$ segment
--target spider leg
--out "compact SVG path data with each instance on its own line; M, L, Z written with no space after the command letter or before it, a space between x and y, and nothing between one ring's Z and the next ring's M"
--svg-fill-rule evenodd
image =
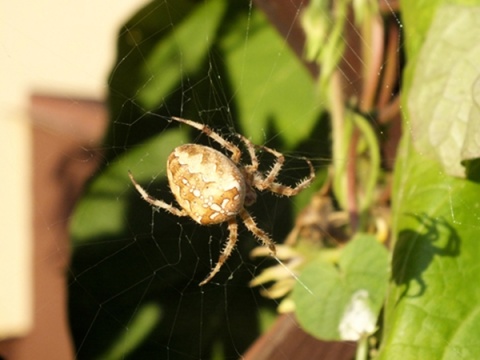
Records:
M277 151L273 149L266 146L257 146L250 141L249 139L242 135L238 134L238 136L245 144L250 156L252 164L246 167L251 174L254 174L255 186L260 190L264 190L269 188L269 184L272 184L283 166L285 160L284 155ZM268 173L266 177L261 176L257 171L258 170L259 162L255 151L255 147L258 147L270 153L277 159L270 171Z
M268 234L263 230L258 227L256 223L252 217L244 207L239 213L239 214L248 230L256 236L262 243L262 245L268 247L272 255L276 255L276 249L275 244Z
M199 286L202 286L209 282L219 271L225 262L230 256L236 244L238 237L238 225L234 217L228 221L229 236L228 240L223 250L218 259L217 263L210 273L203 281L199 283Z
M201 124L190 120L177 117L170 117L174 120L186 124L199 130L209 137L211 138L223 147L232 153L231 158L234 163L239 164L241 157L241 152L239 148L233 144L227 141L205 124Z
M256 145L252 143L249 139L244 136L240 134L237 134L238 138L240 138L245 144L245 146L249 154L251 160L251 164L250 165L246 165L245 167L252 174L258 170L259 163L255 150Z
M259 191L268 190L275 193L286 196L292 196L297 194L305 188L309 186L315 177L315 171L312 164L308 159L304 158L308 165L310 170L310 174L302 180L294 187L283 185L275 182L275 180L283 166L285 159L283 154L267 146L258 146L254 144L247 138L240 134L236 135L244 142L251 159L251 165L244 166L247 171L253 178L253 184ZM259 162L255 150L256 146L271 154L276 158L276 161L266 176L264 176L258 172Z
M281 184L274 181L283 165L284 159L283 155L272 149L265 147L261 147L263 148L277 157L277 161L265 178L260 173L256 172L254 176L254 186L261 191L268 190L274 193L284 196L288 196L288 197L296 195L311 184L315 177L315 170L310 160L304 158L310 170L310 174L300 181L293 187Z
M136 181L130 171L127 172L135 188L139 193L143 199L151 205L157 208L161 208L174 215L179 216L188 216L187 212L179 209L170 204L164 202L155 198L148 194L146 190L141 187Z
M275 150L265 146L261 146L261 148L275 156L276 160L276 161L267 175L264 179L263 181L258 182L259 186L260 186L264 187L258 189L263 190L269 188L269 184L273 183L277 176L283 166L285 160L284 155L279 152Z

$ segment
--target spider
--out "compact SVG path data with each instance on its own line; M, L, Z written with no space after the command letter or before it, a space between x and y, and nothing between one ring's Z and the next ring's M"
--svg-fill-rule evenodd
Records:
M166 170L170 188L180 208L153 197L137 183L129 170L129 176L135 188L144 200L154 207L168 212L179 217L188 216L201 225L210 225L228 222L229 236L216 264L208 275L199 285L202 286L209 282L219 271L231 254L236 244L238 236L238 230L237 215L241 218L247 229L265 246L269 249L272 256L276 254L275 244L269 235L257 226L256 222L245 208L256 202L257 194L255 189L261 191L266 190L282 196L294 196L311 184L315 176L314 168L309 160L305 158L311 173L293 187L280 184L275 181L284 163L284 155L266 146L257 146L241 134L235 134L243 142L251 160L250 164L244 165L240 163L242 155L241 149L223 138L207 126L193 121L173 116L172 120L188 125L199 130L215 141L222 147L231 153L230 157L210 147L196 144L186 144L175 148L168 158ZM260 148L274 156L276 160L270 170L265 173L258 171L259 163L256 153L256 148Z

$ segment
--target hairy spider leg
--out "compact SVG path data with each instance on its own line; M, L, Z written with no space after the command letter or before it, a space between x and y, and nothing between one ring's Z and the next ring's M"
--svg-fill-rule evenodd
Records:
M309 186L315 177L315 170L311 162L307 158L303 158L309 166L310 174L299 182L295 187L292 187L275 182L276 179L283 166L285 159L283 154L269 147L257 145L253 144L249 139L239 133L238 136L245 144L251 159L251 165L244 166L253 174L253 183L256 188L261 191L265 190L269 190L280 195L287 196L293 196L297 194L305 188ZM261 175L258 171L259 162L255 152L256 147L260 148L272 154L277 159L266 176Z
M228 221L229 237L227 242L224 247L215 266L210 273L203 281L199 283L199 286L202 286L209 282L219 271L223 265L230 256L237 242L238 238L238 225L234 217Z
M214 131L209 127L207 125L198 123L190 120L177 117L172 117L170 118L178 122L184 123L199 130L209 137L211 138L223 147L232 153L231 158L235 164L239 164L241 157L241 152L238 147L222 138L219 134Z
M176 207L161 200L155 198L148 194L145 189L142 188L136 181L130 171L128 171L129 177L136 189L143 199L154 207L163 209L169 212L174 215L182 217L183 216L189 216L185 210L176 208Z
M242 140L245 144L245 146L249 154L251 160L251 164L247 165L244 166L247 171L251 174L255 173L258 170L259 164L258 158L255 151L256 145L252 143L249 139L244 136L240 134L236 134L238 138Z
M244 207L239 213L239 214L248 230L259 239L262 243L262 245L268 247L272 256L276 255L276 249L275 244L268 234L263 230L259 228L253 218Z
M269 172L266 177L258 172L255 173L254 178L254 186L260 190L267 190L280 195L290 197L296 195L311 184L315 177L315 170L310 160L303 158L309 167L310 174L300 181L293 187L276 182L275 181L276 178L283 165L284 159L283 155L272 149L262 146L267 151L271 153L277 157L277 161Z

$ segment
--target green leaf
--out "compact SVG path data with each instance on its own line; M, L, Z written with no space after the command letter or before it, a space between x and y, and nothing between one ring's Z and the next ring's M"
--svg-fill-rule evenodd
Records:
M480 230L478 219L480 215L478 207L480 190L480 184L451 177L443 173L437 164L417 154L405 139L401 156L406 160L397 168L395 192L398 200L394 209L394 222L395 244L393 257L392 276L385 317L384 339L380 359L472 359L480 357L480 344L472 339L472 334L480 334L480 291L478 287L480 272L478 261L480 254Z
M388 281L388 251L373 236L362 234L356 236L342 251L337 265L318 259L305 266L294 289L292 294L296 309L296 317L304 329L315 337L326 340L356 340L363 335L374 332L377 318L383 303Z
M449 176L439 163L417 151L409 132L405 133L397 157L393 195L393 248L392 279L387 299L384 318L383 340L378 359L392 360L429 359L475 359L480 357L480 347L476 336L480 331L480 293L477 284L480 273L477 260L480 256L479 202L480 184ZM411 87L414 82L417 87L432 85L415 82L414 75L428 27L423 24L431 24L432 14L415 13L415 2L405 1L403 5L406 22L406 33L412 37L407 56L410 60L404 76L403 101L411 98L410 92L420 91ZM476 12L475 8L448 7L433 13L442 18L450 17L445 12L446 8L466 21L465 12ZM455 41L463 43L462 36L469 37L470 29L464 34L457 34ZM413 115L409 111L404 113L406 124ZM435 132L440 125L434 123L429 132ZM454 33L459 23L452 19ZM423 30L414 36L411 28ZM452 69L446 66L442 73L447 74ZM427 102L428 106L435 106L435 96L433 101ZM412 2L412 9L407 7ZM476 169L473 163L471 169Z
M226 63L230 70L229 75L235 96L239 119L245 134L258 144L265 143L266 131L273 131L272 135L279 136L285 143L287 148L292 148L310 135L319 115L316 104L315 85L306 69L285 42L267 22L262 14L258 12L253 12L250 17L238 17L236 23L231 24L232 28L221 40L220 47L224 53ZM246 25L249 30L247 34L243 31L233 31L233 29L243 29Z
M438 7L444 5L450 4L455 5L479 5L479 0L404 0L400 2L403 27L405 33L406 43L406 52L408 56L408 60L412 60L417 55L423 44L428 31L435 16Z
M451 5L442 7L437 12L419 55L408 100L409 113L411 114L410 129L417 150L427 156L438 160L447 174L458 176L465 176L465 170L461 163L464 160L469 160L480 157L480 140L478 136L480 132L480 68L477 63L480 58L480 22L480 7L464 7Z
M446 2L443 0L405 0L400 2L402 18L404 27L405 36L407 40L406 45L406 52L409 56L409 60L418 53L424 41L436 10L439 5Z
M142 78L144 85L138 91L138 101L148 110L152 110L160 105L174 88L180 84L183 77L188 77L200 69L206 59L210 49L216 38L216 33L222 20L227 3L222 0L209 0L202 3L179 23L174 26L167 36L156 44L142 66Z
M175 146L188 141L185 133L178 130L171 130L154 137L140 146L118 157L97 177L91 182L85 195L76 207L71 226L71 230L75 242L80 243L91 241L97 237L124 233L127 225L125 221L128 210L132 200L127 196L128 192L135 193L128 175L128 170L132 171L137 181L142 182L155 179L160 175L165 176L165 167L168 156Z

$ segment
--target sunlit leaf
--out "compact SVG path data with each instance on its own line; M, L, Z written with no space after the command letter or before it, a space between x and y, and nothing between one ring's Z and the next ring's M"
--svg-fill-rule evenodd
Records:
M480 53L480 21L480 8L453 6L442 7L438 10L418 58L408 101L410 117L410 132L417 150L425 155L438 160L442 165L445 172L451 175L464 176L466 171L461 164L462 161L480 157L480 122L479 95L474 84L480 83L480 69L479 65Z
M477 284L480 273L478 262L480 255L480 215L479 204L480 184L448 175L439 163L420 153L413 143L411 134L406 132L401 144L395 171L393 218L393 250L392 277L384 318L383 341L379 357L386 360L435 359L475 359L480 357L480 348L476 334L480 333L479 303L480 295ZM427 24L431 24L432 14L439 17L432 22L451 19L453 33L459 25L446 11L468 21L465 13L476 12L475 8L447 7L437 11L431 8L431 14L414 12L417 2L405 1L404 6L406 32L411 38L407 54L410 61L404 77L404 100L411 97L411 92L422 93L411 86L428 88L432 83L420 83L415 81L416 62L421 56L423 40L427 41ZM433 107L442 100L431 94L432 100L425 102L425 106ZM470 29L465 29L465 34L457 34L454 41L463 44L462 36L469 37ZM448 77L452 68L447 64L443 70L443 76ZM408 123L414 115L407 110L404 114ZM449 54L442 54L447 59L437 59L451 65ZM443 33L451 24L443 23L444 29L436 29ZM439 67L438 61L432 59L434 67ZM446 125L432 123L438 128ZM463 79L464 82L471 83L471 79ZM433 109L423 109L428 112L433 113ZM426 132L436 130L433 126ZM457 88L462 88L462 84L457 83Z
M180 85L183 77L191 76L203 66L211 47L215 42L217 30L223 18L226 2L222 0L211 0L201 3L181 22L175 25L166 37L156 44L142 65L142 74L143 84L137 95L140 102L147 110L152 110L156 107L160 106L174 88Z
M264 143L266 132L270 130L275 130L275 136L279 136L288 146L292 147L309 136L319 115L316 104L316 95L314 82L306 69L281 37L266 21L263 15L255 11L250 18L240 17L234 25L236 29L248 27L248 32L231 31L222 38L220 45L226 56L225 60L230 69L229 75L231 79L240 121L245 134L257 143Z
M472 339L472 334L480 334L480 291L478 287L480 248L480 214L479 203L480 185L445 175L437 164L415 153L411 145L405 142L402 157L407 159L397 171L396 193L399 197L394 212L394 228L396 235L393 259L392 280L387 306L384 339L381 359L455 359L460 358L473 359L480 357L480 346L477 338Z

